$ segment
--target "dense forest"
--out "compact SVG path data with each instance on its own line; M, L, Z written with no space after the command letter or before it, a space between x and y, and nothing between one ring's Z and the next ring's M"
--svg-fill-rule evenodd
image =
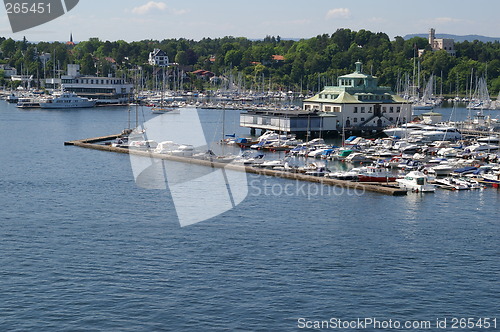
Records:
M491 94L495 97L500 89L500 43L464 42L455 44L456 56L451 56L445 51L432 52L426 38L417 37L407 40L397 36L393 41L384 33L374 33L366 30L354 31L339 28L335 33L319 35L313 38L296 41L269 36L262 40L250 40L246 38L228 37L215 39L205 38L199 41L183 39L167 39L162 41L146 40L134 42L116 41L101 41L97 37L74 45L60 42L44 42L32 43L26 40L18 41L11 39L0 38L0 63L15 67L19 73L28 73L40 79L53 76L55 69L65 69L68 63L80 63L82 75L104 75L111 74L133 78L139 67L149 81L150 86L157 69L147 64L149 52L156 48L163 50L169 56L170 62L174 62L187 73L182 88L200 90L210 88L210 84L188 73L198 69L206 70L218 75L237 77L241 88L304 91L317 91L325 85L335 84L337 77L353 71L355 61L363 61L364 71L379 77L380 84L401 91L405 83L414 79L415 63L419 63L422 86L431 74L435 75L437 92L447 94L463 93L480 77L486 77ZM0 72L0 86L12 84ZM428 50L415 61L416 48ZM50 58L43 62L40 54L51 53Z

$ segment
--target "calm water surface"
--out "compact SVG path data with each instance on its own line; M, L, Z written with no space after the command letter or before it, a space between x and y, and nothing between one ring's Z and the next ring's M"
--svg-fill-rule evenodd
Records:
M63 146L63 141L117 133L127 126L127 108L115 108L63 111L21 110L0 101L0 255L0 330L7 331L287 331L298 329L298 319L321 320L375 317L381 320L428 320L434 322L436 318L488 317L500 319L500 251L499 192L494 189L470 192L438 191L434 194L390 197L368 192L360 196L349 193L297 194L276 196L263 190L290 183L280 179L259 179L260 188L250 188L250 194L240 206L222 215L191 227L180 228L169 192L140 189L135 185L128 156ZM221 117L219 111L202 111L202 118L215 122ZM228 112L227 125L237 124L237 112Z

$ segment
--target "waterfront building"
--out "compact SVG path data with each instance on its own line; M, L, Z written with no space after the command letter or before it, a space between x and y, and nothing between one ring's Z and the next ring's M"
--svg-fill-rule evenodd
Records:
M133 99L133 84L128 84L124 78L119 78L108 75L108 77L86 76L82 76L80 73L80 66L76 64L68 64L67 75L61 76L60 81L63 91L74 92L79 96L97 100L97 103L102 104L117 104L126 103ZM56 86L58 82L58 79L47 79L46 85Z
M327 86L318 94L311 98L304 100L303 105L304 111L313 111L337 116L337 126L352 129L362 129L380 130L385 127L411 121L411 116L412 112L411 107L406 100L392 92L390 88L378 86L378 79L374 76L362 73L362 62L356 62L356 68L355 72L350 74L338 77L338 86Z

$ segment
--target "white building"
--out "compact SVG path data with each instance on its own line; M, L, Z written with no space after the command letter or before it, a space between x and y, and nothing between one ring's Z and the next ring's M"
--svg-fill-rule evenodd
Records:
M450 54L450 55L455 56L456 52L454 48L454 40L452 39L439 38L435 38L435 29L431 28L429 32L429 43L433 51L444 50Z
M149 53L149 64L153 66L165 67L169 65L169 59L165 52L159 49L154 49L154 51Z
M346 128L369 129L381 129L390 125L404 123L411 121L412 110L410 105L404 99L392 92L390 88L386 87L379 87L377 78L373 76L362 73L361 68L361 62L356 62L356 71L350 74L338 77L338 86L326 86L323 91L311 98L304 100L303 107L305 111L313 111L322 112L326 114L336 115L337 121L337 126Z
M106 77L86 76L80 76L80 66L75 64L69 64L68 66L67 75L61 76L60 82L61 82L63 90L76 93L77 95L91 99L96 99L99 104L118 104L130 102L133 98L134 89L132 84L127 83L125 79L110 76ZM58 79L47 79L47 84L56 84Z

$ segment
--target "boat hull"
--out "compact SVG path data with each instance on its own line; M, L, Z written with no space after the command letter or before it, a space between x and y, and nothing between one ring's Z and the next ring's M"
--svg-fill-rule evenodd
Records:
M74 103L69 103L65 105L59 105L55 103L40 103L40 107L44 109L63 109L84 108L91 108L95 106L95 101L90 101L86 102Z
M372 176L359 174L358 177L358 178L360 182L395 182L397 177L393 176L386 177Z

